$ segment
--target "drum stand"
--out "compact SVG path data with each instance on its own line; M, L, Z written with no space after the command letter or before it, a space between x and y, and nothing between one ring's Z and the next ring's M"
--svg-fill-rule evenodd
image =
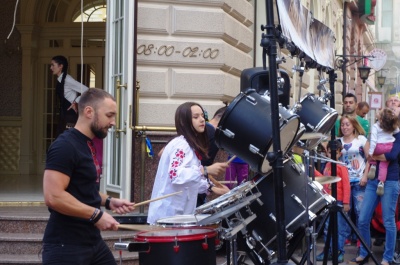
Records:
M271 103L271 119L273 143L273 152L269 152L266 157L272 167L274 175L275 203L277 234L277 260L274 264L289 264L286 252L286 234L285 219L284 198L282 173L283 165L283 152L281 148L279 116L278 78L277 69L277 64L282 62L281 60L277 60L277 48L278 38L283 38L276 29L275 31L274 18L274 7L273 0L265 0L266 4L266 25L261 26L262 31L266 31L267 32L262 34L261 45L263 48L263 69L266 70L266 60L268 55L269 84Z
M256 218L256 215L252 213L245 220L242 216L238 210L235 214L236 218L232 218L230 221L227 217L226 221L229 227L221 236L225 240L229 241L229 247L227 244L227 253L229 253L227 256L227 265L235 265L241 264L245 264L243 261L239 260L238 252L237 247L237 234L240 230L244 235L247 234L246 226ZM246 211L251 211L248 207Z

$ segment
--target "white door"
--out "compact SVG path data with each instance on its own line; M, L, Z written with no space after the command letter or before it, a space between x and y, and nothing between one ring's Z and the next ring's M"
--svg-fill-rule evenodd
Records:
M131 199L131 173L132 169L131 165L132 151L132 130L130 129L129 114L129 107L133 105L133 92L135 87L134 80L134 63L135 7L135 1L129 0L107 0L107 19L106 26L107 30L106 39L105 78L105 90L111 93L116 98L118 107L117 124L110 132L105 141L103 163L103 180L102 191L114 196L127 199ZM120 83L121 86L116 85Z

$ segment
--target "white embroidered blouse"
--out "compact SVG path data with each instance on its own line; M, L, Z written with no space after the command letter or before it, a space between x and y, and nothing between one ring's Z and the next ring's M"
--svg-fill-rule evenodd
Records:
M156 201L150 203L147 222L155 225L160 218L169 217L179 215L193 214L196 208L197 194L202 193L206 193L209 186L207 179L202 175L201 168L202 168L200 159L196 156L195 152L189 145L183 136L178 136L168 143L165 148L160 159L153 188L151 199L157 198L175 192L182 191L182 193Z

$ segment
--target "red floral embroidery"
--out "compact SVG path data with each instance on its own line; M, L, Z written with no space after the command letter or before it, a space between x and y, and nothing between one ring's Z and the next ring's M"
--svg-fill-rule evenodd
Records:
M182 149L177 149L176 153L175 151L175 156L172 161L171 164L169 172L169 175L170 179L171 179L177 176L177 168L183 163L183 159L184 159L186 154L185 153Z

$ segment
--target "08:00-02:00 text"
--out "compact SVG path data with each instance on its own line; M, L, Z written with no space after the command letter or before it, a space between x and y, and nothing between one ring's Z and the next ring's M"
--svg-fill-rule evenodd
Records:
M219 50L217 49L206 48L204 51L199 49L199 47L186 47L182 52L180 51L175 51L175 47L171 46L163 45L158 48L156 47L152 44L147 45L141 44L137 49L137 54L139 55L144 54L142 55L147 55L156 54L160 56L170 56L175 53L178 54L182 54L183 57L194 57L201 56L206 59L208 58L213 59L215 59L219 54Z

